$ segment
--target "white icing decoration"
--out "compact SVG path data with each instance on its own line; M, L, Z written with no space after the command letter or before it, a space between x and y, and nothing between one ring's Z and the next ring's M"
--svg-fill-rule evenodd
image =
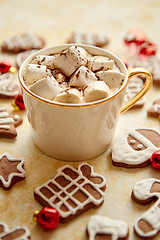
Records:
M135 144L136 142L137 141L133 139L131 140L130 141L131 144Z
M0 174L0 179L4 187L5 185L6 189L8 187L11 185L12 178L17 176L20 177L24 178L25 176L25 172L23 168L24 162L24 160L16 158L11 158L9 154L7 153L5 153L1 155L0 158L0 162L2 158L6 156L9 161L20 161L20 162L17 166L17 170L20 172L16 173L14 172L9 174L8 178L6 181Z
M18 115L14 115L13 119L14 117L14 120L17 120L15 121L19 120L19 116Z
M35 189L35 193L37 194L48 203L51 207L56 208L62 217L65 218L69 216L70 215L74 215L79 210L91 202L95 205L99 205L100 204L104 201L104 197L105 195L101 188L104 187L106 182L104 177L101 175L95 174L93 170L92 166L89 165L85 163L85 164L81 164L78 166L78 170L76 170L69 165L64 166L58 170L56 176L52 179L48 181L41 186ZM103 180L101 184L96 184L90 181L85 177L82 175L81 168L83 165L85 166L86 165L90 167L91 171L91 176L95 177L99 177ZM86 190L82 187L87 184L91 185L101 196L100 199L96 199ZM82 203L81 203L73 197L74 193L75 193L79 190L81 190L87 197L86 201ZM68 180L71 182L65 187L60 186L54 179L58 177L59 176L63 176ZM65 169L68 168L72 170L78 174L77 178L73 180L67 175L63 172L63 169ZM40 191L42 187L45 187L49 189L53 194L53 196L49 199L43 195ZM58 192L54 192L54 190L48 186L49 183L53 183L61 190ZM68 199L71 199L77 206L73 209L67 202ZM60 208L63 203L67 208L69 210L66 212L62 211ZM67 192L67 189L71 187L71 186L75 185L76 187L71 193ZM54 201L57 197L61 200L56 204L53 203ZM64 197L60 196L63 192L67 195ZM78 182L79 180L83 180L83 181L80 185Z
M19 89L18 85L12 82L12 80L2 80L4 81L0 81L0 94L8 96L14 96L18 95L19 91Z
M3 111L5 111L5 107L1 106L0 108L0 112Z
M143 144L138 144L137 147L140 151L143 147Z
M0 121L0 125L3 124L7 124L8 123L9 124L14 122L13 118L8 117L10 118L6 118L2 119L1 117Z
M0 112L0 118L4 118L9 116L9 115L5 110L4 112Z
M89 240L95 240L95 236L98 234L106 234L111 235L112 240L117 240L117 239L126 237L128 233L128 227L126 223L122 221L116 220L106 217L95 215L96 216L92 216L89 220L87 228L89 235Z
M150 193L150 190L152 186L155 181L160 183L160 181L153 178L148 178L137 182L134 187L133 190L134 194L137 199L145 200L154 195L155 197L155 193L151 194L153 193ZM158 195L160 194L159 192Z
M10 126L8 125L2 125L1 124L0 129L4 129L9 130L10 128Z
M14 120L18 120L19 118L19 116L18 115L14 115L14 117L9 117L9 115L5 108L4 107L0 107L0 129L6 129L6 130L10 129L10 126L6 124L10 124L14 123Z
M144 84L143 85L143 80L137 77L138 78L134 78L130 80L127 86L126 92L125 95L124 102L127 102L137 94L142 88ZM143 105L145 102L145 98L144 96L136 103L134 104L136 105Z
M154 104L153 107L154 111L156 112L160 111L160 104Z
M143 163L148 160L155 151L160 150L155 146L145 137L137 131L135 130L129 130L131 131L126 131L122 136L114 140L114 141L111 145L112 158L114 162L122 162L131 165L135 165ZM136 139L143 144L143 145L147 148L141 151L136 151L129 145L127 140L130 134L134 139Z
M160 192L150 192L151 189L153 184L155 183L159 183L160 185L160 180L152 178L147 178L136 183L133 189L134 197L135 195L136 199L143 201L147 200L153 197L157 197L158 199L153 206L138 219L135 224L135 230L139 236L148 237L152 237L156 235L160 229L160 206L159 208L160 202ZM138 222L140 221L140 219L144 220L154 229L145 234L138 226Z
M23 236L16 237L16 240L29 240L30 238L30 233L28 229L23 227L24 228L18 227L10 231L7 226L6 224L2 223L0 223L0 227L1 225L4 229L5 230L1 233L0 234L1 239L3 236L5 238L6 237L10 234L13 234L11 233L19 229L23 229L25 232L23 235Z

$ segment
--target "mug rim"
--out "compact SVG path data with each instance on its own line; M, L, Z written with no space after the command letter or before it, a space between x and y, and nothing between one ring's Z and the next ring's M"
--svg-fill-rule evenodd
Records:
M100 48L95 46L83 44L62 44L55 46L41 49L32 54L26 59L25 59L20 68L18 74L18 78L21 86L23 90L32 97L41 102L51 105L59 107L74 108L80 108L93 106L105 103L117 97L125 88L128 82L128 72L126 67L122 60L118 57L105 49ZM55 102L37 95L31 91L30 90L25 83L23 78L25 69L27 64L31 61L32 58L38 55L45 53L45 54L49 54L53 53L54 54L64 50L68 47L72 47L70 46L75 46L84 48L86 50L90 53L97 52L97 54L94 53L96 55L109 57L113 59L121 70L125 77L122 85L119 89L119 90L109 97L94 101L85 103L77 103L73 104L71 103L67 103ZM98 54L98 52L102 52L100 53ZM55 52L50 52L53 51Z

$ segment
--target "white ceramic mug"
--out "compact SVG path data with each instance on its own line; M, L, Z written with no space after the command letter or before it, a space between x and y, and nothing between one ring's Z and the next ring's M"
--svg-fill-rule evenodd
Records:
M33 139L38 148L44 153L54 158L62 160L77 161L93 158L101 154L106 151L113 137L120 114L126 111L148 91L152 83L152 78L149 72L144 69L138 68L132 69L128 72L123 62L116 56L103 49L92 46L78 44L77 46L84 47L90 54L97 55L106 56L114 60L123 73L125 77L123 84L119 90L111 97L90 103L80 104L74 104L56 103L38 96L29 90L24 81L24 75L27 64L31 61L31 59L37 55L43 54L51 54L58 53L72 45L67 44L59 46L43 49L33 54L24 61L19 71L19 78L28 118L31 126ZM128 102L122 106L123 99L125 94L125 90L129 79L137 75L142 75L143 73L146 77L144 86L136 96Z

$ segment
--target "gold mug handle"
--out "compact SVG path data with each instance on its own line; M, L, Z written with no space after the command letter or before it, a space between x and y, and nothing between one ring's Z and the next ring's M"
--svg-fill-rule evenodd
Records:
M128 70L128 83L129 81L132 77L134 77L140 75L145 75L146 77L144 84L141 90L132 98L127 102L123 104L121 111L121 113L123 113L129 109L144 95L150 88L152 84L152 77L150 73L146 70L144 68L138 67L137 68L129 69Z

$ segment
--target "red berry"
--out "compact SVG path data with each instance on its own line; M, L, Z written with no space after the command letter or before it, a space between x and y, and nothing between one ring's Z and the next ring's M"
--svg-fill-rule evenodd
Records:
M125 36L124 41L126 45L131 45L129 44L133 43L138 46L144 43L147 39L147 37L145 33L141 30L137 28L132 28Z
M160 150L159 150L155 152L154 152L151 157L150 160L153 168L160 170Z
M15 102L18 107L22 110L26 109L25 108L25 107L22 94L18 94L15 98Z
M60 216L57 210L53 208L45 207L38 213L37 218L37 220L40 226L45 229L53 229L57 227L60 221Z
M0 72L3 74L8 72L11 66L11 63L7 60L3 60L0 64Z
M139 54L143 55L147 57L154 56L156 54L157 48L156 44L151 42L146 42L142 44L139 48Z

